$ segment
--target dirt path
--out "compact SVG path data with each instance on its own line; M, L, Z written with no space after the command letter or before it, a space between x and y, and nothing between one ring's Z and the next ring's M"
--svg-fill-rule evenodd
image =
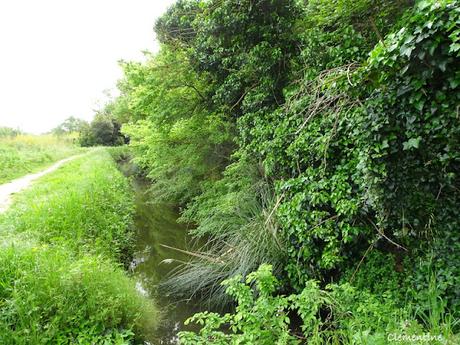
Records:
M74 159L81 155L76 155L59 161L48 168L40 172L36 173L29 174L2 185L0 185L0 213L6 211L9 206L11 202L11 196L16 193L26 188L35 180L55 170L65 163L69 161Z

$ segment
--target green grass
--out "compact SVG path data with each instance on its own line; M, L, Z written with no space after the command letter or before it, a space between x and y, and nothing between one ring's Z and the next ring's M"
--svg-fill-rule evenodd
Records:
M0 184L7 182L13 179L29 173L37 171L56 161L77 153L84 150L75 146L71 137L58 137L50 135L43 135L39 136L29 135L19 135L14 137L0 137Z
M152 302L138 293L134 282L123 270L122 263L126 263L132 253L132 227L133 207L132 192L127 181L117 169L111 157L105 150L99 149L78 158L39 180L30 188L16 197L12 206L6 214L0 216L0 344L118 344L141 343L141 339L156 327L158 314Z
M150 303L139 296L133 283L122 270L111 262L98 257L86 255L79 258L72 257L65 249L19 243L1 248L0 257L0 344L49 344L68 343L73 341L84 344L100 343L104 341L111 343L117 340L133 338L133 331L137 333L154 326L155 314Z
M129 183L119 171L108 153L104 150L98 150L87 155L78 158L66 164L53 173L44 176L39 182L16 197L15 202L9 212L0 220L0 224L12 228L17 232L26 232L35 235L41 242L65 245L75 252L92 252L111 256L122 263L128 260L132 247L132 232L126 230L132 227L133 199Z

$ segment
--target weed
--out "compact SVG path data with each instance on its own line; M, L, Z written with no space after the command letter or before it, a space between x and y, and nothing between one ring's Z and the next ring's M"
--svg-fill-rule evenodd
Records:
M59 248L37 243L23 243L15 241L15 244L3 245L0 251L0 344L33 344L84 343L88 344L117 343L113 340L123 338L127 341L142 333L154 328L156 320L156 312L153 305L137 293L133 282L125 274L121 268L101 257L85 255L78 258L73 257L65 248Z

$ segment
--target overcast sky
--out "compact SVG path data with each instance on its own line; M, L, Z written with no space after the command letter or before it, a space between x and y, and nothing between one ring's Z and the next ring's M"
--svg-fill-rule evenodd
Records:
M90 120L98 100L104 100L103 90L115 88L116 80L122 76L117 62L121 59L128 60L142 60L142 50L156 51L157 47L153 31L154 22L175 0L0 0L0 126L18 127L28 132L39 133L47 131L61 123L67 117L74 116Z

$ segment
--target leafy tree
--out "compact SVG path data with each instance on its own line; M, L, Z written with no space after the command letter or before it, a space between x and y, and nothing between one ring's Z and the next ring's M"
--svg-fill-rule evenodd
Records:
M80 132L87 124L87 122L81 119L72 116L62 121L64 122L52 130L53 133L58 135L67 134L75 132Z
M102 113L97 113L90 124L86 124L81 127L79 141L81 146L97 146L95 145L112 146L123 145L127 139L120 133L121 126L117 120L110 115Z
M114 144L114 138L116 138L115 133L116 130L114 124L110 118L101 114L97 114L91 124L92 133L96 139L96 144L107 145L105 146L110 146Z
M88 123L83 126L82 127L79 133L79 144L83 147L87 147L94 146L96 141L96 140L91 129L90 123L89 125Z
M221 113L215 111L206 99L210 86L207 75L198 76L191 68L187 57L183 51L165 48L157 56L151 55L145 64L135 63L122 63L126 78L119 83L121 94L115 107L114 116L121 118L129 117L131 121L123 126L122 132L129 136L131 145L137 154L137 163L146 169L149 177L155 182L153 188L156 192L158 198L163 198L185 204L200 192L202 182L219 178L220 174L228 159L233 147L232 138L232 126Z
M14 129L9 127L0 127L0 138L3 137L14 137L18 135L22 134L22 131L18 129Z
M158 40L162 43L166 43L172 45L187 43L190 43L195 38L196 33L193 22L198 14L205 8L203 0L177 0L168 10L163 16L159 18L155 24L155 30Z

